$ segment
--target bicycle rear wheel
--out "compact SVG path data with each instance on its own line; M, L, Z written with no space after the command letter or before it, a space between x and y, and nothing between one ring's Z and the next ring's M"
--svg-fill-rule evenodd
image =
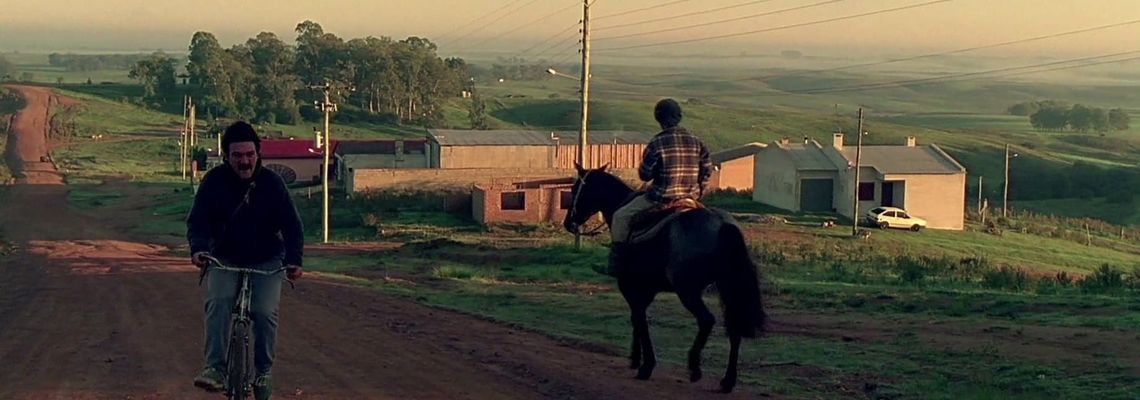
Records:
M242 321L234 321L232 330L227 358L227 369L226 373L227 383L227 396L233 400L245 399L249 392L252 377L249 372L252 365L251 354L249 347L250 332L248 322Z

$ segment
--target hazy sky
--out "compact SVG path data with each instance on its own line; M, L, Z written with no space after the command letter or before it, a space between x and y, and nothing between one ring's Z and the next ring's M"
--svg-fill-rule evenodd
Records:
M309 19L319 22L326 30L345 38L368 36L425 36L441 44L444 54L475 48L521 51L574 24L581 16L580 0L417 0L413 1L385 0L358 1L344 0L254 0L236 1L102 0L86 2L71 0L36 0L5 6L0 14L0 51L38 51L69 49L151 49L184 50L194 30L214 31L225 46L236 43L263 31L274 31L288 41L296 35L291 31L298 22ZM652 47L640 51L677 51L697 49L717 49L725 51L803 47L856 48L878 48L890 51L947 50L1140 19L1140 0L956 0L919 8L849 20L677 46ZM605 40L607 36L659 30L821 3L829 0L772 0L723 11L622 28L607 27L752 2L756 0L597 0L593 8L597 55L604 58L606 48L751 31L923 3L930 0L841 0L796 11L703 27L624 39ZM999 54L1073 53L1090 54L1139 49L1140 24L1005 48ZM457 32L443 35L509 3L514 14L503 11ZM609 19L604 16L669 2L674 4ZM572 43L573 29L556 37L551 43ZM572 53L569 47L556 46L548 55ZM553 13L549 18L524 26ZM543 45L531 53L550 47Z

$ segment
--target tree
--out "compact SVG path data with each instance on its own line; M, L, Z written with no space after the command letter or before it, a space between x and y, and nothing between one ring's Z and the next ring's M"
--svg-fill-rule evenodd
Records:
M468 116L471 123L471 129L482 130L488 129L486 107L486 103L477 95L472 97L468 112Z
M1040 109L1039 102L1029 101L1012 105L1007 109L1007 113L1011 115L1020 116L1029 116L1037 112Z
M14 64L13 64L4 57L0 56L0 80L6 80L14 78L17 74L17 70Z
M1122 109L1117 108L1109 111L1108 114L1108 122L1111 129L1121 131L1130 129L1130 115Z
M1063 130L1068 123L1069 117L1069 111L1064 108L1053 106L1039 108L1039 110L1030 116L1030 122L1033 127L1038 130L1049 130L1056 131Z
M298 80L292 71L295 56L292 48L287 45L272 32L263 32L246 42L251 63L250 67L254 75L255 112L257 121L262 122L294 124L300 120L295 95L298 88Z
M165 102L166 98L174 94L176 87L175 71L174 64L175 60L160 52L156 52L146 59L139 61L130 70L128 76L141 82L144 88L144 99L154 101L160 104Z
M1093 126L1093 110L1090 108L1082 104L1076 104L1068 111L1068 125L1074 130L1084 133L1089 131Z

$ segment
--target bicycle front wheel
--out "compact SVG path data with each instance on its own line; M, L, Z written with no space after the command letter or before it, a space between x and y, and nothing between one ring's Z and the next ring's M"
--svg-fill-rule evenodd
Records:
M231 400L244 400L249 392L252 377L249 372L252 364L249 341L250 333L248 322L242 321L234 321L232 328L227 359L227 394Z

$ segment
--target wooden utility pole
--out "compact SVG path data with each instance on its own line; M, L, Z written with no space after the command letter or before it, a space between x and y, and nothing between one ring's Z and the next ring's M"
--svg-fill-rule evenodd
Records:
M858 121L856 134L858 138L857 143L855 166L853 194L852 231L853 236L858 235L859 211L860 177L861 157L861 153L863 130L863 109L860 107L858 111Z
M978 176L978 200L977 204L979 216L982 212L983 185L983 176Z
M577 160L578 164L585 168L590 168L589 160L587 159L588 137L588 111L590 68L590 10L591 0L583 0L582 39L582 46L581 50L582 56L581 81L581 121L579 137ZM581 234L575 233L575 246L580 249L581 245Z
M323 195L322 210L322 242L327 244L329 240L330 210L329 176L330 154L332 150L330 144L331 133L330 128L330 114L336 110L336 104L332 103L330 99L330 93L332 89L332 85L327 81L324 85L309 87L316 89L322 89L324 97L323 101L316 104L318 110L322 111L324 115L324 124L322 178L322 191Z
M1009 144L1006 144L1004 154L1005 159L1004 174L1004 186L1003 193L1002 214L1003 218L1008 218L1008 212L1009 208L1008 201L1009 184L1010 170L1010 159Z

